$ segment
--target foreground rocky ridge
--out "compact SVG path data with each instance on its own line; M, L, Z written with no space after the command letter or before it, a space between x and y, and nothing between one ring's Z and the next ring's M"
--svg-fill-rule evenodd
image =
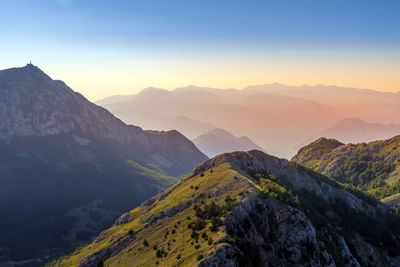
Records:
M197 266L399 266L399 219L391 216L385 207L372 201L361 194L356 196L328 178L303 167L258 151L225 153L198 165L188 176L163 193L145 202L141 206L122 216L113 227L105 231L90 245L78 249L73 253L49 264L49 266L95 266L100 263L109 266L126 265Z

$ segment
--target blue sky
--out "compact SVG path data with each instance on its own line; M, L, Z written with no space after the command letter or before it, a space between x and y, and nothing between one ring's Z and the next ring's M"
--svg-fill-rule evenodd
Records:
M134 92L146 86L156 86L170 88L196 83L200 85L224 87L240 87L247 83L263 83L263 72L266 82L280 82L292 84L307 83L341 83L340 75L344 76L342 85L380 89L379 80L383 80L381 90L400 91L400 80L394 76L399 71L400 37L400 1L370 1L366 0L328 1L295 0L267 1L207 1L174 1L64 0L0 0L0 69L22 65L29 60L56 78L62 78L76 89L94 99L116 93ZM341 66L348 69L365 68L364 64L371 64L364 72L371 81L364 84L361 80L363 76L361 71L337 73ZM373 77L367 73L386 71ZM275 65L280 69L275 76L273 69ZM236 73L243 73L243 78L238 79ZM315 69L326 72L315 75ZM102 81L89 81L100 76ZM286 71L290 77L286 77L281 73Z

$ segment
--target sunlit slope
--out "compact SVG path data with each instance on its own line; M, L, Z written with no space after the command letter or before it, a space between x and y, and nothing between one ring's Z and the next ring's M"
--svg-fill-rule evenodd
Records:
M368 143L352 144L343 144L333 139L321 138L310 144L304 147L291 160L299 163L330 176L343 183L350 184L368 192L374 197L381 198L389 196L400 192L400 135L389 139L376 141Z
M100 234L98 238L87 246L78 249L73 253L49 264L49 266L113 266L262 266L301 266L311 264L318 266L332 266L347 262L358 266L367 262L395 266L396 262L394 258L399 251L398 230L398 219L392 218L385 207L356 191L357 196L346 190L334 181L301 166L270 156L259 151L227 153L216 157L196 167L194 171L172 187L161 194L145 202L139 207L120 217L114 226Z

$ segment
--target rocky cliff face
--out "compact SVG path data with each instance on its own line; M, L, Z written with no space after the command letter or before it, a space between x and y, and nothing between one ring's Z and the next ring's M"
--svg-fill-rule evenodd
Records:
M192 170L195 165L207 159L195 146L192 142L177 131L145 131L138 127L125 124L105 109L92 103L60 81L53 80L38 68L30 64L25 67L4 70L0 71L0 216L5 226L0 228L0 262L12 259L18 260L46 255L53 256L89 239L103 229L111 225L117 214L127 211L172 185L178 177Z
M356 196L325 176L315 173L303 167L258 151L225 153L197 166L193 171L181 181L163 193L145 202L136 209L123 215L112 228L105 231L91 244L77 250L73 253L49 264L51 266L96 266L99 262L108 265L212 266L397 266L400 245L399 218L392 218L385 207L378 204L370 204ZM388 215L392 220L385 220Z
M278 202L271 200L261 200L257 198L243 203L233 210L232 216L226 219L226 227L228 234L238 239L240 243L232 245L243 251L238 254L237 262L250 262L255 266L334 266L334 262L331 255L327 252L322 242L317 240L317 231L314 227L309 219L300 211L289 206L282 205Z

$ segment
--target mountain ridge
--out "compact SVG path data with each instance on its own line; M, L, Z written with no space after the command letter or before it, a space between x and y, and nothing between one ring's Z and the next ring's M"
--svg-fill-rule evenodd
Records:
M147 131L143 131L140 127L132 125L127 125L103 108L95 105L86 100L83 96L75 92L64 83L55 82L48 76L38 68L32 65L23 68L19 68L3 71L8 76L13 76L15 72L27 74L27 79L20 78L13 86L18 86L17 90L14 89L12 93L5 95L3 101L11 106L4 108L0 116L3 120L0 129L0 138L9 140L8 139L14 136L24 137L25 136L54 134L74 132L78 134L91 135L102 138L114 138L126 144L134 144L146 150L154 150L159 138L163 135L186 139L183 135L178 136L175 131L163 132ZM20 83L26 83L34 78L39 78L40 81L44 80L46 84L53 87L51 93L57 94L58 99L54 98L50 98L51 103L46 106L43 101L45 97L41 95L43 88L31 87L38 93L35 95L29 94L30 103L23 100L25 87ZM57 111L49 115L45 114L44 109L48 108L47 112L53 109ZM40 116L30 117L30 113L36 112L41 112ZM70 103L75 105L73 109L62 103ZM23 110L21 111L10 114L10 110ZM3 88L8 88L4 82L0 86ZM18 107L25 107L25 111ZM196 150L193 144L191 149ZM190 140L186 145L190 145ZM39 83L36 79L34 82ZM181 160L186 161L183 157ZM46 127L42 127L43 123Z
M330 147L319 146L319 142L316 141L302 148L292 159L292 160L336 179L341 182L356 186L379 199L381 199L400 192L400 154L399 150L400 142L400 135L388 139L375 141L367 143L351 144L343 144L335 140L331 141L337 145Z
M158 123L154 122L154 118L165 117L171 128L180 129L185 129L181 122L169 118L184 116L194 121L210 123L216 127L225 129L239 136L250 136L253 141L267 151L278 156L289 158L293 157L301 146L307 144L320 136L324 136L323 132L345 118L359 118L367 122L376 122L382 124L400 124L399 118L400 114L398 108L400 101L398 94L360 89L318 85L314 86L300 86L294 87L277 84L251 86L246 89L221 89L193 86L166 91L168 96L161 94L148 94L145 98L137 99L133 98L128 101L104 105L124 120L147 128ZM374 134L368 134L364 127L358 131L356 126L352 127L347 127L342 136L326 136L329 137L343 139L342 142L362 142L391 137L393 130L378 125L378 128L386 128L382 133L381 129ZM184 134L194 138L193 133L185 130ZM199 124L195 128L199 130L203 127Z
M323 136L338 139L346 143L369 142L377 140L387 139L400 134L400 124L393 124L373 123L367 122L359 118L355 117L356 118L347 118L339 121L321 133L320 136Z
M99 264L112 265L207 266L305 266L310 264L317 266L334 266L339 264L361 266L368 264L396 266L399 262L398 251L398 228L379 225L379 234L372 233L381 216L390 216L386 208L381 204L362 200L332 180L326 177L284 160L254 150L246 152L225 153L200 164L188 175L169 189L159 195L144 202L137 208L121 216L111 228L101 233L97 239L86 247L79 248L73 253L52 262L47 266L95 266ZM376 238L380 238L383 244L375 243ZM346 221L349 217L354 218L354 222Z

